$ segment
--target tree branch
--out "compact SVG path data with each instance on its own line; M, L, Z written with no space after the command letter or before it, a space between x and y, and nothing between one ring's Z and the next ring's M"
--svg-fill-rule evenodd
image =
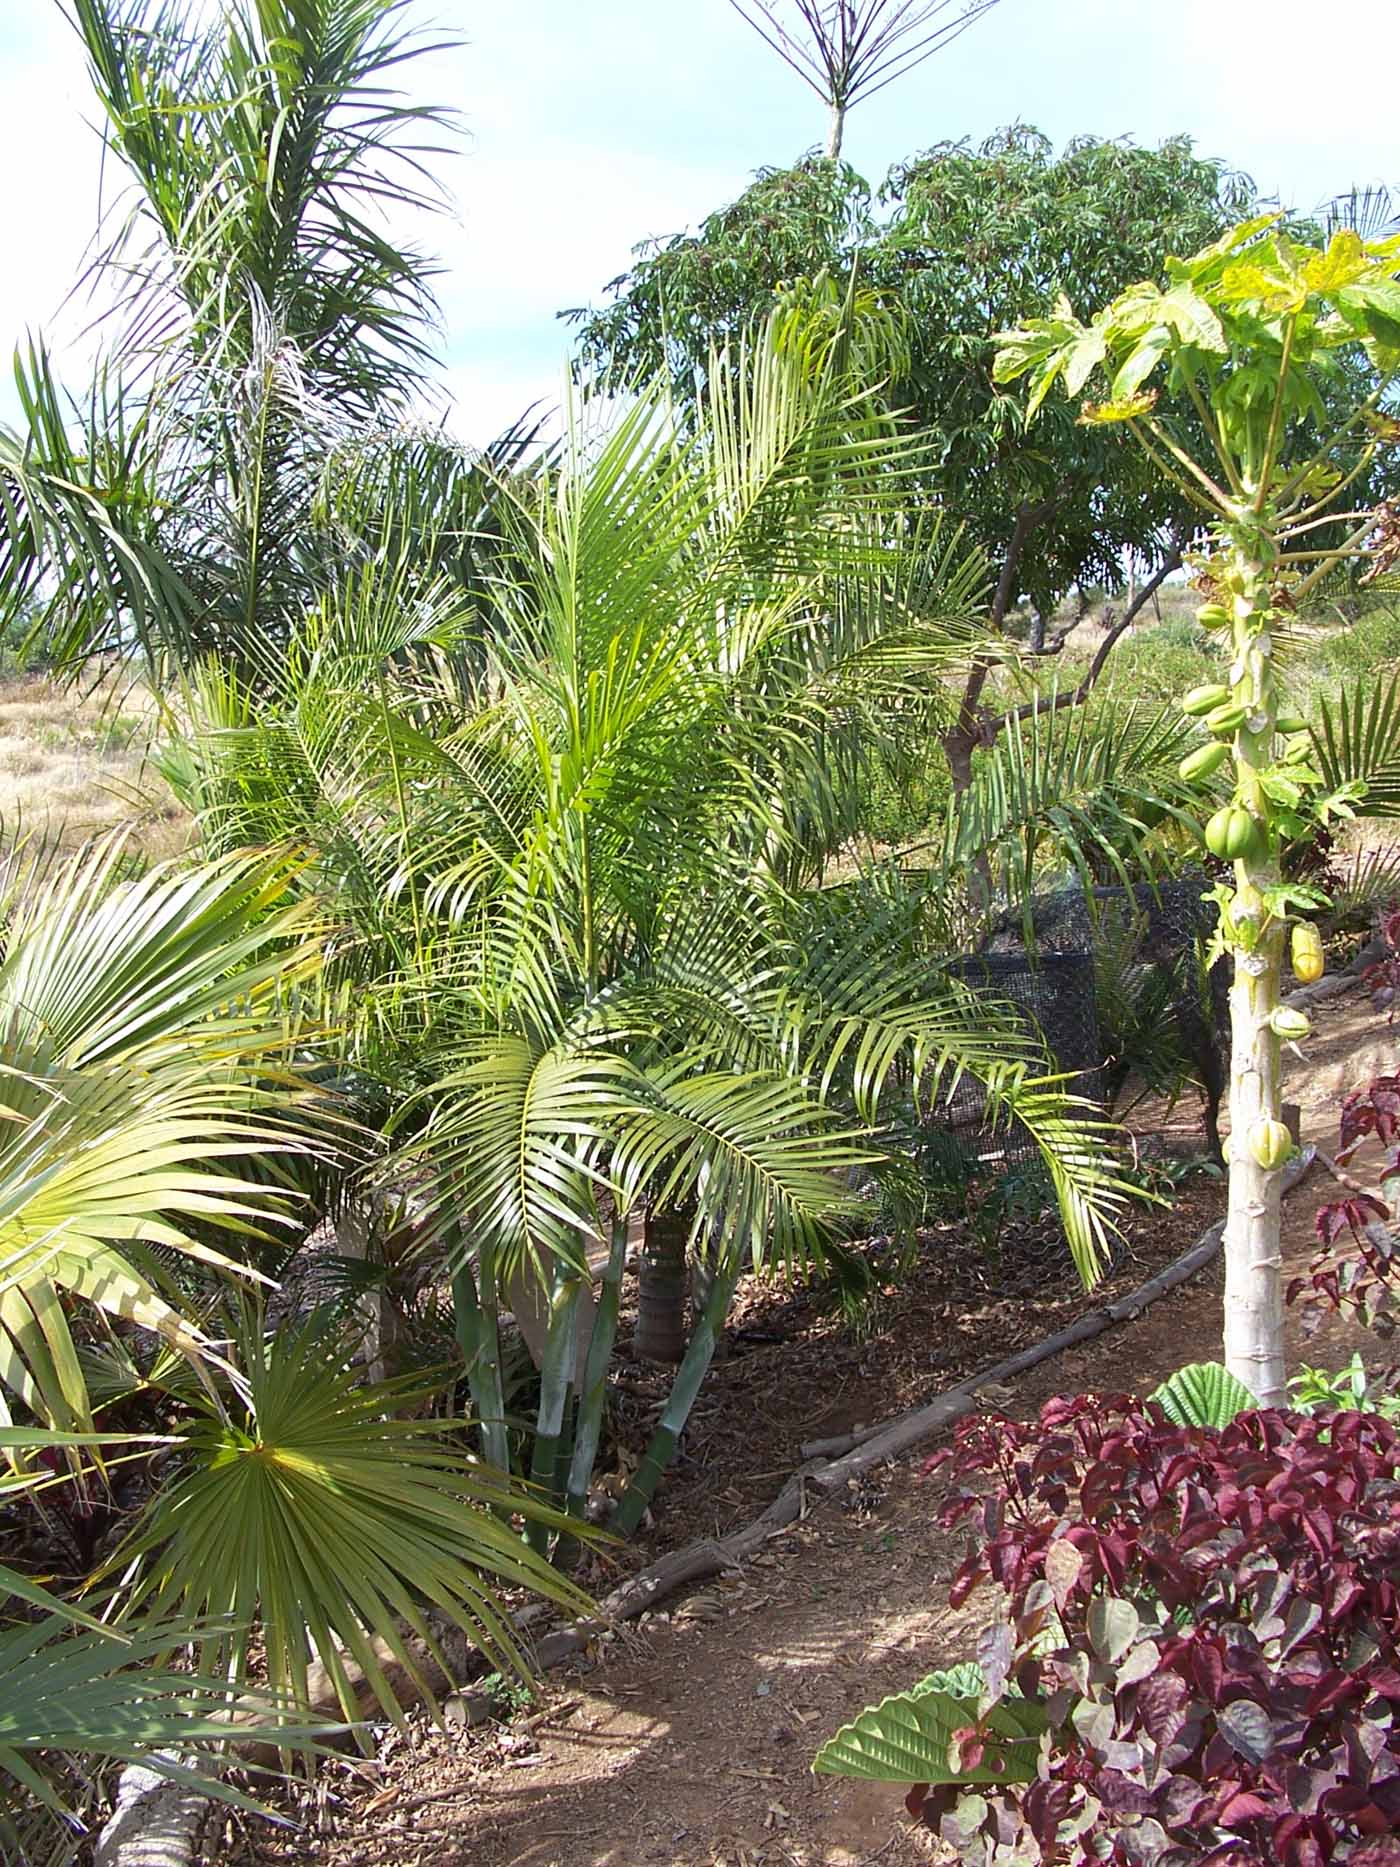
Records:
M1181 545L1172 549L1150 581L1144 586L1100 645L1078 687L1069 692L1043 696L1003 716L996 724L993 732L998 733L1010 719L1022 722L1038 715L1080 705L1086 700L1099 678L1116 643L1171 573L1182 566Z

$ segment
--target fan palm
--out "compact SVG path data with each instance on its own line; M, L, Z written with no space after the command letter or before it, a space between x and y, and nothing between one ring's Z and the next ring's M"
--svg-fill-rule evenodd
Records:
M10 1603L25 1603L31 1617L0 1630L0 1845L6 1860L68 1862L82 1849L82 1824L75 1805L91 1798L91 1760L143 1763L169 1778L199 1786L200 1791L251 1807L247 1798L214 1775L197 1774L189 1756L223 1749L228 1742L232 1704L228 1680L173 1670L160 1662L173 1641L190 1630L172 1622L114 1628L4 1565L0 1565L0 1590ZM109 1462L116 1447L146 1448L126 1435L57 1433L34 1428L0 1427L0 1447L13 1462L33 1453L71 1457L99 1448ZM335 1728L324 1723L308 1724L269 1691L240 1693L239 1716L273 1725L284 1742L301 1744ZM8 1500L74 1481L74 1469L16 1466L0 1473L0 1495ZM71 1761L80 1753L85 1763L74 1771Z
M111 837L57 867L17 852L0 899L0 1117L0 1420L10 1420L4 1394L61 1429L91 1430L89 1399L71 1325L74 1299L115 1320L153 1330L186 1356L217 1363L220 1358L180 1291L171 1266L180 1259L246 1277L237 1260L208 1242L220 1227L227 1238L288 1225L291 1206L282 1162L331 1146L328 1106L299 1055L298 997L312 982L321 960L312 908L292 888L295 865L284 858L244 853L192 868L160 867L138 880L121 880L122 841Z
M205 732L187 752L214 829L253 821L315 844L322 882L352 904L358 938L338 955L359 1015L355 1061L398 1078L396 1175L410 1174L454 1276L459 1335L490 1458L508 1455L496 1322L509 1278L523 1266L550 1294L533 1474L546 1489L580 1506L598 1430L629 1211L683 1212L691 1236L706 1239L712 1277L649 1458L617 1519L634 1522L685 1420L744 1263L810 1263L861 1213L850 1183L880 1157L880 1096L895 1073L926 1097L972 1070L998 1110L1029 1125L1056 1174L1073 1249L1091 1277L1123 1183L1027 1033L940 977L918 942L893 943L879 917L824 919L817 881L848 833L862 760L889 735L951 706L941 677L987 646L977 619L982 569L945 528L905 513L906 475L919 450L844 373L838 342L814 346L779 320L712 364L705 414L680 422L659 386L605 412L576 404L560 462L500 485L500 546L479 606L434 610L426 574L416 597L435 621L411 642L413 608L321 613L289 658L280 702ZM574 1324L596 1235L609 1239L602 1293L577 1397ZM463 687L453 644L470 634L481 654L470 688Z

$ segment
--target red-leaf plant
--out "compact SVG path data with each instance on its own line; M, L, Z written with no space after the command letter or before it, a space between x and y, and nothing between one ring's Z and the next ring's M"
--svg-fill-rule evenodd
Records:
M977 1539L952 1588L955 1606L986 1581L1003 1589L1009 1612L978 1647L987 1687L978 1715L1011 1688L1043 1702L1050 1720L1035 1781L966 1790L942 1784L910 1802L971 1863L1131 1863L1135 1867L1400 1867L1400 1434L1378 1416L1349 1412L1318 1419L1276 1410L1246 1412L1221 1432L1169 1425L1157 1407L1119 1396L1054 1399L1029 1426L998 1418L967 1419L929 1467L950 1466L958 1484L941 1509L944 1524L970 1523ZM972 1729L956 1736L964 1758L982 1734Z
M1314 1221L1319 1246L1304 1275L1291 1281L1285 1294L1289 1303L1300 1305L1304 1332L1311 1334L1328 1308L1352 1316L1385 1338L1395 1333L1395 1306L1400 1259L1389 1222L1400 1201L1400 1075L1383 1075L1347 1095L1341 1106L1336 1164L1345 1177L1344 1195L1320 1208ZM1394 1020L1396 987L1400 984L1400 910L1391 909L1379 923L1384 955L1362 975L1373 990L1373 1002ZM1375 1169L1380 1191L1372 1192L1346 1173L1357 1153L1367 1147L1382 1151Z

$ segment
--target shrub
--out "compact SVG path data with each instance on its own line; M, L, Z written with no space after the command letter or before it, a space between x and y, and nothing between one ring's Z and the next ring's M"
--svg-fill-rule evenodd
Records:
M970 1418L929 1466L949 1465L959 1483L941 1511L945 1524L969 1524L977 1539L951 1590L955 1607L989 1580L1005 1593L1007 1613L978 1643L983 1688L950 1738L944 1781L916 1789L909 1804L971 1863L1122 1863L1126 1867L1326 1867L1393 1867L1400 1859L1400 1668L1400 1433L1376 1415L1342 1411L1317 1419L1275 1410L1245 1411L1220 1431L1171 1424L1157 1407L1122 1398L1078 1397L1050 1401L1036 1423ZM1037 1707L1045 1725L1033 1774L1010 1748L997 1712L1011 1694L1022 1730Z

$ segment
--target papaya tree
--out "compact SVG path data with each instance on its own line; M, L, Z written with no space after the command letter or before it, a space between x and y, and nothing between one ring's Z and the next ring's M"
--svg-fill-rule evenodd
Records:
M1322 973L1321 939L1309 916L1326 901L1316 889L1283 880L1280 847L1312 823L1352 811L1363 792L1288 708L1289 668L1299 644L1294 614L1321 578L1376 543L1386 511L1356 509L1376 456L1400 437L1386 403L1400 370L1400 238L1370 241L1341 228L1324 248L1293 239L1273 215L1246 221L1188 260L1168 260L1166 288L1149 281L1129 287L1083 324L1068 304L999 336L994 373L1000 382L1029 377L1028 423L1057 383L1081 404L1081 423L1125 429L1158 473L1200 515L1199 547L1188 559L1203 597L1197 620L1223 637L1230 653L1227 680L1184 697L1208 737L1182 766L1207 797L1206 848L1232 864L1232 879L1214 891L1219 910L1215 950L1233 958L1228 1218L1226 1227L1225 1355L1228 1368L1266 1405L1283 1404L1285 1393L1280 1225L1281 1170L1293 1148L1281 1111L1280 1042L1307 1028L1279 997L1286 946L1300 980ZM1197 418L1189 426L1172 413L1185 402ZM1084 393L1100 379L1107 393Z

